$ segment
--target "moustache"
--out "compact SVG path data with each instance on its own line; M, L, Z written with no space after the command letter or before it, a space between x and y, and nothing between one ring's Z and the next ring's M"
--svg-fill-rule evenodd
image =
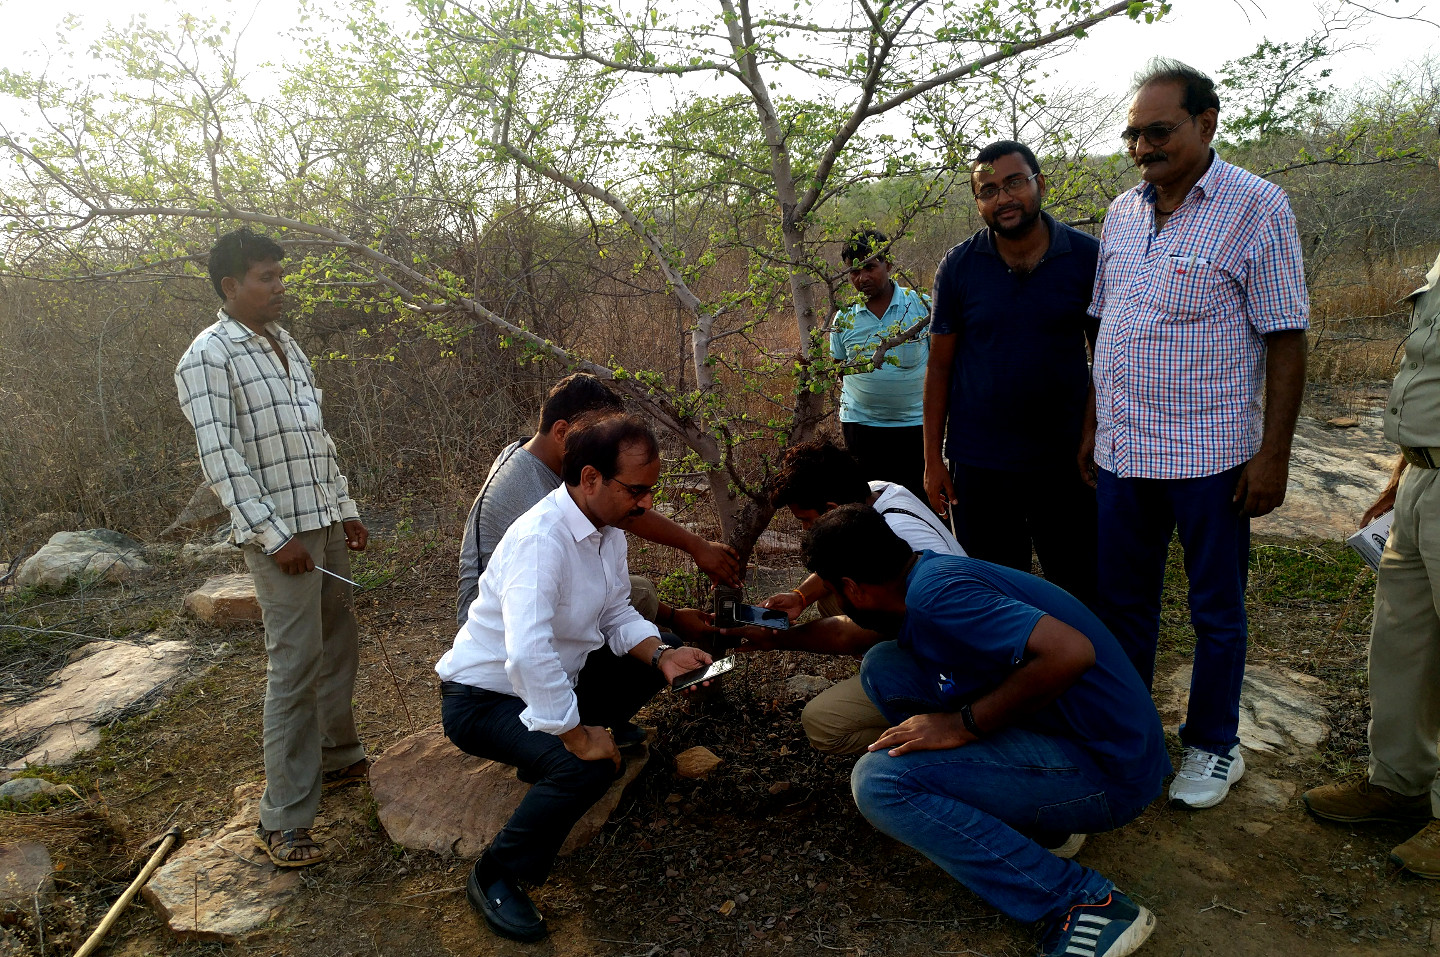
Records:
M1157 151L1136 159L1136 165L1141 166L1148 165L1155 162L1163 161L1168 159L1168 155L1161 151Z

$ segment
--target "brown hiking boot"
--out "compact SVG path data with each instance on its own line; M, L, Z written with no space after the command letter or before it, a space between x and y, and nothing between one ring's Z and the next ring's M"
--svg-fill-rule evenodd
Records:
M1440 820L1432 820L1427 826L1409 840L1393 849L1390 855L1390 861L1412 874L1429 879L1440 879Z
M1351 823L1378 821L1409 823L1425 821L1432 817L1429 791L1413 797L1402 795L1385 787L1373 784L1362 774L1334 784L1309 790L1302 795L1303 804L1314 816L1333 821Z

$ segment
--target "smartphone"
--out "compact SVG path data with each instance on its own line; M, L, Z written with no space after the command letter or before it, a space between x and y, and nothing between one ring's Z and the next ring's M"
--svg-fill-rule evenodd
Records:
M714 598L713 613L716 627L723 628L736 627L741 623L736 620L735 609L743 603L743 594L741 588L719 585L714 590Z
M709 665L678 676L672 683L672 689L677 692L706 681L710 680L734 669L736 661L734 656L729 656L715 661Z
M788 615L784 611L768 609L757 606L745 604L738 604L733 607L733 618L737 626L753 625L776 630L787 630L790 624Z

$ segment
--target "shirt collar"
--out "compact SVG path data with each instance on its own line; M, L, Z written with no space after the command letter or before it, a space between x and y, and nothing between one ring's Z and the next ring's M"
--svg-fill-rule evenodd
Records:
M556 496L562 522L569 531L577 543L600 531L581 510L570 494L567 485L563 484L552 494Z
M1198 194L1199 198L1204 199L1218 185L1216 181L1223 175L1220 168L1226 165L1212 147L1209 151L1210 159L1209 165L1205 172L1190 190ZM1156 198L1156 189L1152 183L1142 181L1139 188L1139 195L1141 199L1153 206Z
M222 306L217 312L217 317L224 326L224 330L231 341L242 342L256 335L254 331L227 313ZM288 341L291 337L277 322L270 322L265 325L265 331L281 342Z
M1440 255L1425 276L1425 284L1402 299L1401 302L1412 301L1440 285Z

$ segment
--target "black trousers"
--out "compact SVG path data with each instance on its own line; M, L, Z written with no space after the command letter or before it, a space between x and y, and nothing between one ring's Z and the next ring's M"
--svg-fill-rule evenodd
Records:
M848 451L858 462L865 481L886 481L905 486L923 502L927 501L924 489L924 453L923 426L880 427L854 423L842 423L842 434Z
M1096 575L1098 561L1096 492L1082 481L1074 461L1061 460L1048 467L1015 471L987 469L952 463L952 480L956 494L955 517L957 538L969 556L1030 572L1032 544L1046 579L1062 588L1094 610L1097 590Z
M442 722L447 737L465 753L515 766L521 778L533 785L485 853L488 866L498 867L512 879L533 884L544 883L570 830L616 779L616 769L610 760L582 761L565 748L558 735L526 729L518 718L526 703L518 697L451 682L442 682ZM660 672L631 655L616 655L605 646L589 655L579 677L576 690L582 725L613 726L625 723L665 684ZM679 642L666 635L672 645Z

